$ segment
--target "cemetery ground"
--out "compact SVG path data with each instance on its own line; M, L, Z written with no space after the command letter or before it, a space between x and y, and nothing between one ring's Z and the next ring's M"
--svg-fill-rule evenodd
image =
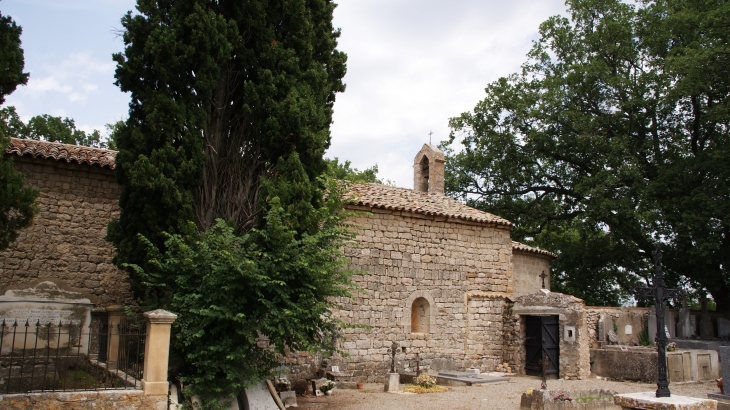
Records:
M345 389L336 389L332 396L312 397L314 396L297 397L298 405L300 409L343 410L426 410L430 409L451 410L471 410L482 409L505 410L516 410L520 408L521 394L531 388L539 389L541 382L540 377L520 376L511 376L508 382L459 387L449 387L451 391L439 393L411 394L407 393L383 393L383 384L365 383L363 390ZM596 389L612 390L618 393L626 393L656 390L656 384L602 380L593 377L585 380L548 380L548 389L552 391L574 391ZM715 381L674 383L669 386L672 394L701 398L707 398L707 393L719 391Z

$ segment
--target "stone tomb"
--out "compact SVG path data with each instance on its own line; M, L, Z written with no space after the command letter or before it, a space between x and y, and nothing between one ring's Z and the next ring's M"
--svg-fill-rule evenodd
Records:
M29 288L7 290L0 298L0 327L4 321L2 344L0 351L3 356L13 350L53 348L72 348L75 353L88 354L89 330L93 305L88 297L82 293L62 287L51 281L43 281Z
M446 371L448 372L439 372L436 377L437 383L438 385L453 386L470 386L476 384L482 384L504 382L510 381L505 377L499 377L469 372Z

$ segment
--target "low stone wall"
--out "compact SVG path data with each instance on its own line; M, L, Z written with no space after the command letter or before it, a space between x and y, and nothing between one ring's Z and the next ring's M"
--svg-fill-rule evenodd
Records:
M18 410L55 410L62 409L85 410L135 410L139 409L162 410L167 408L167 395L153 396L146 395L140 390L112 390L110 391L73 392L58 392L23 394L0 395L0 408Z
M640 381L650 383L656 381L657 373L657 355L656 348L650 348L630 348L625 351L618 349L590 349L591 365L591 369L594 374L616 380L623 380Z

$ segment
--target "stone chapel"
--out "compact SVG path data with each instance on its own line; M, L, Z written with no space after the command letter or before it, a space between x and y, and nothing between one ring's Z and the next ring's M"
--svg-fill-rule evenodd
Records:
M352 221L357 227L356 245L343 249L353 268L367 273L352 278L363 291L339 302L340 308L333 313L346 323L366 326L345 328L339 346L348 355L334 359L342 371L349 372L356 381L382 381L390 368L389 349L394 341L399 347L399 368L409 367L416 354L432 371L474 368L489 372L506 362L518 373L527 372L541 350L554 351L558 377L578 378L587 377L589 336L581 299L549 292L550 261L557 255L510 240L510 222L498 216L477 210L444 195L444 155L437 147L425 143L414 159L414 189L408 189L379 184L352 184L347 195L352 200L348 208L360 212ZM133 303L129 278L112 264L113 246L104 240L107 222L118 214L119 187L114 177L115 151L40 141L13 139L5 154L14 158L15 169L25 174L26 181L39 189L40 214L9 248L0 253L0 295L12 289L24 289L49 280L65 291L83 292L98 309ZM301 355L293 369L293 378L312 376L321 364L321 358ZM548 348L529 332L539 332L550 327Z
M354 275L354 281L365 292L339 301L343 309L336 312L345 323L367 325L367 328L347 328L341 347L349 357L341 359L342 368L359 380L380 381L388 371L387 351L393 342L400 346L400 357L406 361L418 353L422 364L433 370L479 368L483 371L491 371L504 362L515 362L510 353L519 342L507 310L515 297L541 291L542 283L549 290L550 262L556 255L510 240L511 223L501 217L469 207L454 199L444 195L444 154L435 146L425 143L414 159L414 189L408 189L379 184L352 184L347 195L354 201L348 209L363 212L352 221L358 228L355 246L344 249L352 268L369 272L364 275ZM544 272L544 283L540 276Z

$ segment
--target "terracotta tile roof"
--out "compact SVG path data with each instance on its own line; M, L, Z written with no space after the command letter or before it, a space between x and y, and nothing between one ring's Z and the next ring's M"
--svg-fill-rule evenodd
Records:
M433 216L440 216L473 222L496 225L511 226L511 222L498 216L469 207L454 199L441 194L415 191L411 189L395 187L381 184L368 183L364 184L351 184L346 196L357 201L357 205L366 207L399 211L404 211Z
M513 251L515 250L524 252L529 253L534 253L550 257L555 259L559 256L551 252L537 248L531 247L527 245L514 241L512 241L512 247Z
M51 142L12 138L10 144L6 150L7 154L15 154L19 156L30 156L38 158L51 159L59 161L74 162L80 164L95 165L104 168L114 169L116 152L111 150Z

